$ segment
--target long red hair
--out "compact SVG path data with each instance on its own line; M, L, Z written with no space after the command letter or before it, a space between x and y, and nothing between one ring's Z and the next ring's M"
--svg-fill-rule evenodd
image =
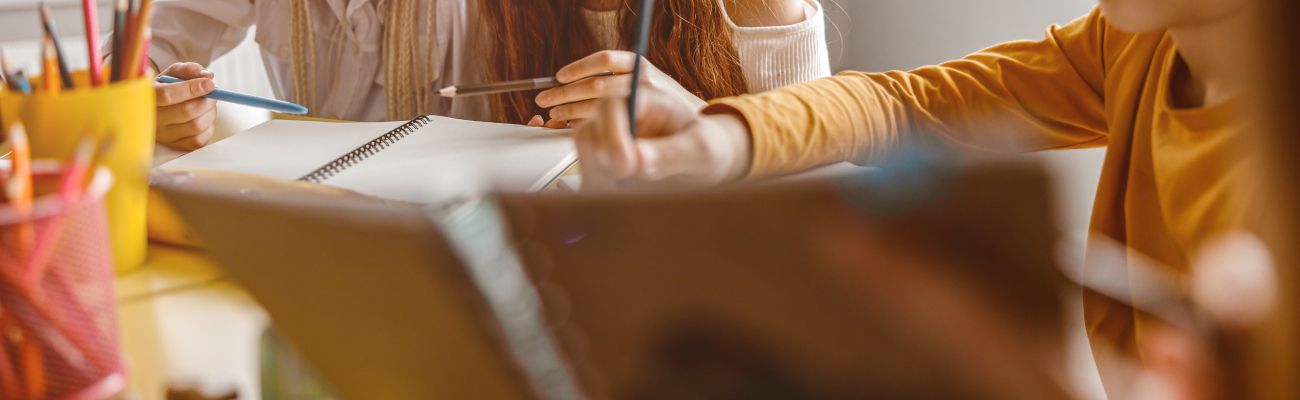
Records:
M578 0L481 0L480 5L483 22L487 27L490 52L489 80L500 81L553 76L561 68L596 51L593 37L581 15ZM704 99L738 95L746 92L746 85L732 41L723 6L716 0L656 0L652 22L647 59L667 75L675 79L687 90ZM546 110L536 105L534 98L541 91L528 91L495 95L494 114L497 122L522 124L535 115L547 116ZM632 36L634 16L632 4L637 0L624 0L621 15L621 36L625 49Z

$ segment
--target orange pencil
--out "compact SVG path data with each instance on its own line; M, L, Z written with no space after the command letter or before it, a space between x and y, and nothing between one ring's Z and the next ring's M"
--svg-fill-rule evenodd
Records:
M52 39L47 34L43 41L43 54L42 52L43 61L42 80L45 92L51 94L59 94L63 85L58 68L58 56Z
M41 2L39 9L42 21L46 34L53 45L55 58L62 83L66 89L74 89L74 84L73 79L66 59L53 15L49 7Z
M5 187L6 193L10 206L22 216L30 215L32 204L32 186L30 150L25 130L21 122L16 122L8 132L11 147L12 173ZM14 254L21 260L34 243L34 232L30 223L22 223L17 226L15 232Z
M132 28L126 44L125 57L123 67L127 69L124 70L123 79L128 79L136 77L144 74L137 74L139 69L135 63L147 56L146 53L146 47L147 40L151 40L151 34L150 23L152 15L152 8L153 4L152 0L141 0L138 13L132 16L133 21L130 24Z
M7 313L0 313L0 395L7 399L17 399L22 397L21 387L19 383L20 379L17 371L18 366L13 364L13 360L17 360L18 358L10 354L8 343L8 333L13 329L17 329L11 316ZM16 350L18 346L14 346Z
M40 343L30 331L26 330L22 330L22 335L19 353L23 366L23 374L26 382L27 398L33 400L44 400L46 396L46 381L43 352Z

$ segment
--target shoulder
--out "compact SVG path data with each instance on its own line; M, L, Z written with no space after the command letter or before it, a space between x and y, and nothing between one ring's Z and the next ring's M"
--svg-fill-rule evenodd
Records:
M792 25L802 22L806 19L804 6L806 2L815 0L721 0L728 15L735 24L742 27L755 27Z

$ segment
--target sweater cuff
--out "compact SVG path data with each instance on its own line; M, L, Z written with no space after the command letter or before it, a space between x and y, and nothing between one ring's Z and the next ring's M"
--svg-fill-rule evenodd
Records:
M700 111L704 115L733 114L739 116L747 125L750 138L752 155L748 171L741 180L756 180L781 175L783 171L778 167L782 164L776 161L779 157L778 153L774 151L773 141L778 140L777 136L772 134L770 116L752 106L748 100L753 96L745 95L721 98L712 100L708 106Z

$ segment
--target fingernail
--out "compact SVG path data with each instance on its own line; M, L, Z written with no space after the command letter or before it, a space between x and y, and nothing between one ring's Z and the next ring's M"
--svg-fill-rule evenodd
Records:
M205 92L210 92L214 90L215 89L215 85L213 81L209 80L205 80L202 84L202 87Z
M207 70L202 70L198 73L201 75L208 76L212 76L215 75L211 72Z
M570 73L566 70L561 70L556 74L556 78L562 82L566 82L568 80Z
M539 106L545 107L549 106L550 100L551 102L551 98L550 93L544 92L538 95L536 99Z

